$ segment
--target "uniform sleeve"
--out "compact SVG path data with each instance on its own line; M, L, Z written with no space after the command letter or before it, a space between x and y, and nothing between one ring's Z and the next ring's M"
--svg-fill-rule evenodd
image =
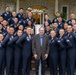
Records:
M14 37L10 42L9 40L8 45L11 45L17 41L17 37Z
M7 35L6 36L3 41L2 44L4 47L6 45L10 37L11 36Z
M21 43L26 37L26 35L24 34L17 40L16 44Z
M67 46L67 48L72 48L72 44L68 38L67 37L66 35L65 39Z
M64 49L65 47L61 41L62 40L57 39L57 42L60 49Z

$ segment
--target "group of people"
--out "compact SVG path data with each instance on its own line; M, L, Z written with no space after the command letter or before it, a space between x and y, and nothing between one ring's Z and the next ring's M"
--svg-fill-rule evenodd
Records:
M76 21L75 14L70 14L70 19L66 21L65 19L61 17L59 12L56 12L56 18L55 18L51 21L49 18L48 14L45 15L43 26L39 28L39 34L36 34L35 36L35 26L36 22L34 18L32 16L32 12L30 11L29 10L28 15L26 18L26 13L23 12L23 8L21 8L19 9L19 13L14 12L10 13L10 8L8 5L5 9L5 13L4 11L0 16L0 75L4 75L4 71L6 68L6 75L30 75L31 60L33 56L34 57L35 65L35 75L38 75L39 73L39 65L41 61L41 75L45 75L46 66L46 62L49 67L50 75L57 75L58 73L57 69L59 66L59 75L65 75L66 71L67 73L67 75L74 75L76 62Z

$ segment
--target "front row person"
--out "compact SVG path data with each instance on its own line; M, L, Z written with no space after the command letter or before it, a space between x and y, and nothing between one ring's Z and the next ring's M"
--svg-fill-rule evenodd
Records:
M22 75L30 75L30 70L31 64L32 50L32 42L31 29L30 27L27 27L26 34L24 34L18 39L16 43L18 44L22 42L22 48L23 46L22 53L22 61L23 59L22 64Z
M32 44L32 49L35 60L35 75L39 75L39 65L41 61L41 75L45 75L45 67L46 59L48 58L49 50L49 38L45 35L44 34L44 28L42 27L40 28L39 29L39 34L38 34L33 37Z
M6 51L6 56L5 54L6 58L6 75L13 75L14 71L13 73L13 64L14 66L13 60L14 48L14 44L10 44L9 42L14 38L14 28L12 27L9 28L9 32L6 36L5 39L4 39L2 44L5 45Z
M21 31L23 30L18 30L16 35L14 35L14 29L13 27L9 27L9 31L7 35L6 35L4 39L4 36L1 32L0 35L0 74L3 75L4 75L4 61L5 61L4 59L6 58L6 75L18 75L19 73L19 69L22 73L22 75L30 75L30 70L31 64L32 52L35 59L35 74L38 75L39 73L39 66L41 61L41 75L45 75L45 70L46 60L48 57L48 60L50 72L51 75L57 75L58 73L57 68L59 65L59 75L65 75L66 70L67 71L67 75L74 75L75 63L75 58L76 50L75 52L76 46L75 48L76 44L76 39L75 28L75 25L72 29L72 26L67 26L67 31L66 36L64 30L65 29L60 29L59 32L59 36L56 36L56 31L52 30L50 31L50 35L48 35L48 36L44 34L44 28L42 27L39 28L39 34L35 35L36 36L31 35L31 28L29 27L26 28L26 32ZM20 68L20 65L22 65L22 68ZM21 61L22 60L22 64L20 63ZM67 68L66 65L66 61L67 63ZM74 28L74 32L73 29L73 28ZM21 58L22 55L22 59ZM58 62L59 60L59 64Z

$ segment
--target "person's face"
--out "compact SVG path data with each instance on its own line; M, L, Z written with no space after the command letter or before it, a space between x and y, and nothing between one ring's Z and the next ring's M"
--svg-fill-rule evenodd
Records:
M0 36L0 41L2 41L4 37L1 33Z
M16 18L14 18L14 23L18 23L18 19Z
M20 30L18 30L17 34L19 37L22 36L22 31Z
M60 17L60 13L56 13L56 17Z
M12 12L12 16L15 17L16 17L16 12Z
M1 23L5 26L9 25L7 24L9 23L5 20Z
M28 21L28 25L31 26L32 24L32 22L30 21Z
M48 20L49 18L49 16L47 15L45 15L45 19Z
M8 25L7 30L8 34L10 31L10 27Z
M14 33L14 28L10 28L9 31L10 35L13 35Z
M58 22L61 23L62 22L62 18L60 18L62 17L58 18Z
M31 30L31 34L34 34L34 30L32 28Z
M50 25L49 24L46 20L45 25L46 26Z
M0 16L0 22L4 21L3 20L3 17Z
M74 25L76 23L75 20L72 20L72 25Z
M10 10L10 8L8 7L6 7L6 11L9 12Z
M70 33L72 32L72 27L70 26L67 27L67 32Z
M67 29L68 24L66 22L64 25L64 29Z
M70 17L72 19L76 18L75 17L75 14L71 14Z
M31 28L27 28L27 34L30 35L31 33Z
M50 30L50 26L47 26L46 29L48 32Z
M53 39L56 35L56 32L55 31L51 31L50 34Z
M44 28L40 28L39 30L39 34L42 35L44 34Z
M2 25L0 23L0 31L2 29Z
M23 26L21 24L19 27L19 30L23 30Z
M59 32L60 36L63 36L64 34L64 30L62 28Z
M74 31L76 31L76 25L73 26Z
M28 17L32 17L32 12L28 12Z
M54 27L52 28L57 28L59 26L57 25L59 24L55 23L51 25Z
M20 8L19 13L23 14L23 9L21 9Z

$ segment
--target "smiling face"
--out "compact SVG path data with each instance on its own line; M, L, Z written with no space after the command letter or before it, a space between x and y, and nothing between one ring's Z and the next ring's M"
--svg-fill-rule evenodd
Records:
M28 26L26 31L29 36L31 33L31 28L29 27Z
M0 41L2 41L4 37L3 34L0 34Z
M51 32L50 30L50 35L53 39L56 35L56 32L53 30Z
M76 23L73 27L73 28L76 33Z
M32 12L28 12L28 17L31 18L32 16Z
M64 29L60 29L59 34L61 38L64 34Z
M39 30L39 34L40 36L44 35L44 28L40 28Z
M48 20L49 18L49 16L47 15L45 15L45 19Z
M16 12L12 12L12 16L15 17L16 17Z
M75 19L75 14L70 14L70 18L73 19Z
M17 34L19 37L22 36L22 31L20 30L18 30Z
M14 29L15 28L11 27L9 29L9 34L12 35L14 34Z
M72 26L68 26L67 28L67 32L70 33L72 32Z

